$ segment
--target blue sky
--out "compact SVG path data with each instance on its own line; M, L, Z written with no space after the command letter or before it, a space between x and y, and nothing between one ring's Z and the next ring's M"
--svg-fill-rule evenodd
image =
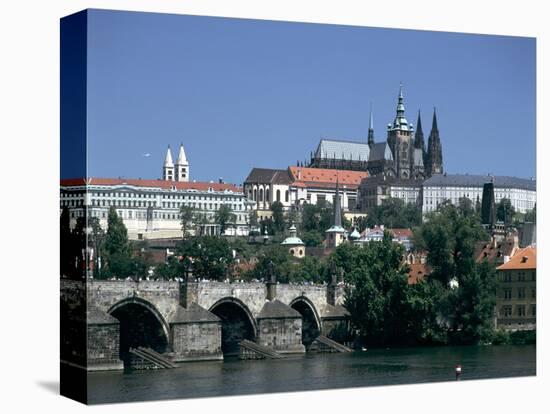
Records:
M386 140L386 125L394 118L399 82L403 81L407 120L415 124L419 108L426 142L429 133L433 108L437 106L438 122L443 148L444 168L449 173L472 173L535 177L535 40L530 38L478 35L313 24L92 10L88 15L88 176L160 178L167 145L171 145L176 158L178 143L183 142L191 167L191 178L198 180L216 180L222 176L227 182L242 183L252 167L285 168L309 157L321 137L366 141L369 109L373 104L376 141Z

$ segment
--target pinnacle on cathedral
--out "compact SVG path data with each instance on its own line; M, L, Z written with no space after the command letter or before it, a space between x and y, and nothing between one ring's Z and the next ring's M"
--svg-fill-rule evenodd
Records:
M427 159L427 163L426 167L429 176L436 174L443 174L442 148L437 124L437 119L436 110L434 106L432 126L428 140Z
M368 138L368 144L371 148L374 143L374 131L373 122L372 103L371 106L369 115L369 119Z
M418 112L418 117L416 127L414 146L417 148L421 149L424 151L425 147L424 142L424 138L421 121L421 117L420 110Z

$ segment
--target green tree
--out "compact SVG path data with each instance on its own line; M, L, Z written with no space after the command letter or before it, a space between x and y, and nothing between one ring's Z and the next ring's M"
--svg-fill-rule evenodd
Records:
M70 213L68 207L64 206L62 209L60 217L60 268L61 276L66 277L75 277L75 266L74 262L75 258L78 254L76 251L77 243L73 243L73 235L70 228Z
M533 209L526 212L524 218L525 222L537 223L536 222L536 203Z
M274 229L276 233L280 233L284 232L285 228L285 221L282 202L276 201L271 204L272 217Z
M185 263L192 262L192 272L195 277L221 281L229 277L234 260L230 246L227 239L213 236L202 236L183 240L177 248L178 255L182 256L186 259Z
M236 222L236 215L233 213L231 208L226 204L222 204L219 208L214 215L214 222L218 225L220 230L220 234L224 234L226 229Z
M196 217L196 213L194 208L190 206L182 204L179 212L180 216L180 220L182 231L182 237L185 238L188 232L193 226L195 217Z
M515 213L515 209L508 198L502 198L496 206L496 210L497 220L503 222L507 225L509 225L512 223Z
M422 216L421 209L417 206L413 204L407 203L400 199L391 197L383 200L381 206L376 206L370 209L365 223L370 227L377 225L383 225L389 228L409 228L420 225L422 221Z
M211 220L208 214L200 211L195 211L193 221L195 229L195 234L200 237L204 235L203 234L205 230L205 226L211 223Z
M401 343L408 327L408 323L403 317L407 296L407 269L402 260L404 251L402 246L393 242L390 234L386 232L382 241L369 243L363 248L343 248L344 252L338 258L349 256L352 261L350 266L351 270L345 277L351 285L346 288L345 295L345 305L350 313L351 323L360 333L367 344L376 345Z
M173 256L169 256L165 262L157 265L154 270L154 275L159 278L166 280L170 280L176 278L184 276L184 268L183 263L180 262L177 257Z
M449 330L448 334L452 342L467 343L477 343L491 338L495 297L495 270L490 263L484 262L479 264L475 262L474 253L475 243L488 237L479 224L479 216L471 214L447 202L440 204L437 211L429 214L426 221L414 235L420 245L428 251L427 261L433 269L430 278L432 283L440 282L443 289L439 296L438 306ZM458 287L452 288L449 281L455 281Z
M268 280L270 275L271 265L278 281L282 283L288 283L292 278L293 267L290 255L285 247L278 245L271 245L261 250L261 251L257 258L257 262L253 269L246 275L248 279Z
M319 231L312 230L304 232L301 236L301 238L304 243L306 247L317 247L321 245L322 245L324 239L320 233Z
M129 250L127 229L122 220L118 215L114 207L111 206L108 213L108 227L105 239L104 247L107 254L112 255L116 253L121 254L128 254Z

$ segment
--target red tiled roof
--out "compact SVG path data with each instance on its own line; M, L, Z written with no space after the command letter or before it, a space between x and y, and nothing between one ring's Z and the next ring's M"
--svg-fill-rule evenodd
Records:
M522 249L518 249L515 254L511 257L509 261L498 267L497 270L508 270L531 269L536 269L536 247L532 246L527 247Z
M409 264L408 284L414 284L422 280L426 277L428 273L428 269L426 264L422 263L416 263L412 264Z
M392 228L394 229L389 229L390 233L391 231L395 237L402 238L411 238L413 237L413 233L411 229L409 228Z
M345 186L349 188L357 188L361 182L362 179L368 177L368 172L363 172L346 170L326 169L319 168L297 167L288 167L292 177L294 186L303 187L317 187L330 188L335 187L338 179L340 187Z
M129 185L139 187L146 187L166 189L170 189L174 187L178 190L194 189L201 191L208 191L209 187L216 191L230 190L234 192L242 192L242 188L233 184L201 182L177 182L173 181L148 179L102 178L90 177L87 179L80 178L74 179L61 179L61 186L69 187L72 186L95 185L113 186L116 185Z

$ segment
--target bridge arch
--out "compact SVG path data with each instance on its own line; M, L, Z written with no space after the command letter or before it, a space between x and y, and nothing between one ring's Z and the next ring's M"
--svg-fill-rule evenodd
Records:
M170 331L168 323L154 305L146 300L136 297L130 297L122 300L116 303L109 308L108 313L120 321L120 343L119 348L120 358L126 362L129 356L129 349L141 346L149 348L161 353L167 352L169 345Z
M307 347L312 343L315 338L321 334L322 323L316 308L312 301L303 295L296 298L290 302L289 306L299 312L302 316L302 343Z
M247 305L237 298L231 297L224 297L216 302L210 307L209 311L213 313L221 319L222 323L222 351L225 356L233 356L238 354L239 350L238 343L245 339L253 341L257 338L257 324L255 319L249 309Z

